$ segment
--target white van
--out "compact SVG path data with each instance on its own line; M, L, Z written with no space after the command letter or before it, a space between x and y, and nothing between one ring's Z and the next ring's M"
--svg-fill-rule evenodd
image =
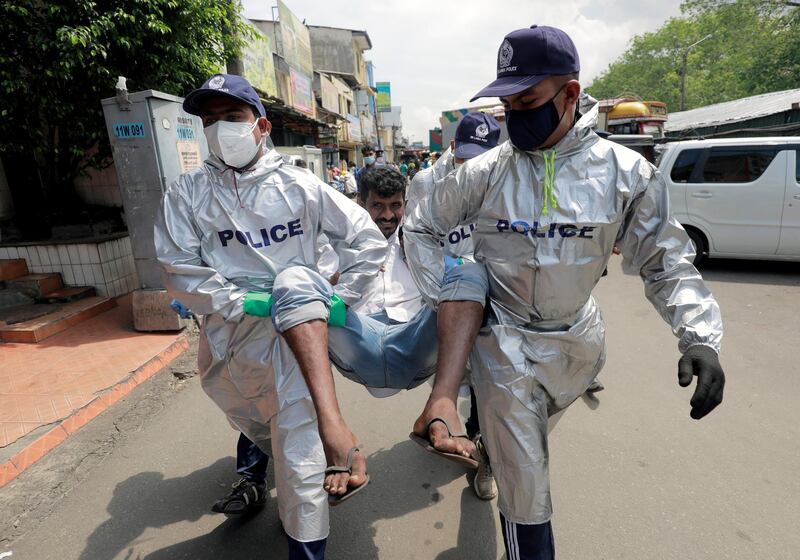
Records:
M704 256L726 258L784 260L800 260L800 137L764 137L686 141L667 144L659 162L659 168L668 185L672 214L685 228L697 247L698 261Z

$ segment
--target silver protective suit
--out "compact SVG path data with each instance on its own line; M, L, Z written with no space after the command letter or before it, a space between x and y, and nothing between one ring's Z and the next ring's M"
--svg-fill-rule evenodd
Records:
M316 271L320 240L329 242L338 255L341 275L334 291L348 305L354 304L365 285L377 274L385 259L387 242L365 211L306 170L284 164L280 155L271 149L249 170L239 175L212 156L203 166L178 178L166 192L155 228L156 254L166 273L166 285L171 294L196 313L205 316L202 335L209 346L201 373L203 388L236 427L267 452L270 448L267 440L271 438L275 465L279 512L286 532L298 541L312 541L328 537L328 507L323 485L325 458L317 431L314 407L293 354L270 320L243 314L243 296L249 291L271 291L277 275L299 265Z
M722 329L720 310L691 261L694 249L682 227L669 215L667 187L655 168L636 152L602 139L592 131L597 119L596 106L581 118L558 144L546 152L549 158L555 153L554 166L545 166L545 151L521 152L508 141L469 161L435 185L432 196L405 219L406 250L416 278L423 287L434 277L441 258L440 242L457 224L476 223L472 236L476 261L486 266L490 288L490 315L480 332L470 359L479 409L480 423L499 488L499 508L510 521L526 524L546 523L552 515L548 469L547 420L581 395L603 366L605 351L605 326L592 294L617 244L622 254L625 273L641 275L647 297L679 338L679 349L683 352L693 345L707 345L719 352ZM546 211L544 203L547 180L552 187Z
M411 271L424 299L435 310L438 304L438 295L441 289L441 280L444 276L444 261L441 254L454 258L463 258L473 262L473 253L472 232L475 228L475 224L456 225L438 244L440 248L427 252L428 246L416 244L406 247L406 251L417 251L411 261L427 263L431 268L416 267ZM426 204L432 195L435 185L441 182L444 178L455 170L455 159L452 149L449 147L432 166L416 173L411 182L407 195L406 216L413 215L418 204Z

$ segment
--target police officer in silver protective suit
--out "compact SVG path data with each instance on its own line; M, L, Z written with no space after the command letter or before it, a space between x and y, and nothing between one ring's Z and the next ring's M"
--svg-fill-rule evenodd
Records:
M326 319L333 319L333 310L356 302L363 287L377 274L384 260L387 242L364 210L304 170L285 164L276 150L265 148L271 127L256 92L242 77L217 74L185 98L184 107L190 114L201 115L212 154L202 167L181 176L166 192L154 232L158 259L166 272L166 286L173 295L204 319L202 336L207 339L209 357L201 371L203 388L238 429L266 451L270 437L275 466L279 513L289 540L289 558L323 558L328 530L328 502L323 486L325 465L346 465L348 449L357 446L352 434L339 430L324 451L316 427L317 418L310 396L294 389L304 385L303 375L314 375L333 384L328 357ZM339 256L341 276L334 288L316 272L318 240L324 233ZM364 459L356 451L351 476L338 476L341 486L357 486L365 480ZM342 418L336 406L327 408L333 422ZM346 492L346 487L336 487L329 493Z
M681 226L669 214L667 187L655 168L634 151L600 138L592 131L597 119L597 107L582 115L576 110L580 94L578 55L570 38L561 29L534 26L507 34L498 52L497 79L475 97L500 97L504 105L510 141L471 160L436 185L432 197L418 204L405 223L406 248L412 271L421 287L436 281L441 267L441 241L457 224L476 223L472 236L476 260L486 266L490 288L488 316L481 330L483 310L470 302L449 302L439 305L440 347L436 385L415 427L416 434L437 428L426 424L431 418L452 415L461 375L475 335L470 361L481 426L499 489L498 499L507 556L514 559L554 559L547 443L548 419L562 411L586 390L605 362L605 326L592 294L616 245L623 255L623 270L641 276L649 300L680 340L679 385L688 386L695 375L699 379L691 401L691 417L699 420L722 401L724 375L718 359L723 327L719 307L691 262L695 250ZM449 452L455 443L443 438L435 446Z

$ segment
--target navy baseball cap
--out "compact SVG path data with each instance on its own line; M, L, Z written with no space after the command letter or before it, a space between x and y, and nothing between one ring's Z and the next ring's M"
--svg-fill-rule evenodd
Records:
M490 115L479 112L471 112L464 116L459 123L455 133L455 156L462 159L469 159L479 155L497 146L501 131L499 123Z
M549 76L562 75L579 72L580 66L577 50L571 38L563 31L555 27L533 25L529 28L513 31L506 36L498 51L497 68L497 79L476 94L470 101L483 97L497 97L513 95L534 86Z
M183 108L187 113L200 116L200 108L205 101L212 97L226 97L241 101L255 108L261 117L266 117L266 113L259 96L247 80L240 76L219 73L212 76L201 87L190 92L184 99Z

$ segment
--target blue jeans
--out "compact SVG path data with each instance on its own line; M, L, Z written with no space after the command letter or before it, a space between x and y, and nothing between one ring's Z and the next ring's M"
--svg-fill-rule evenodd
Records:
M343 375L353 381L371 388L410 389L419 385L435 373L438 349L437 342L437 317L435 311L425 305L408 323L397 323L392 321L383 313L372 316L366 316L348 310L346 324L342 327L329 329L329 355L332 362ZM468 300L484 304L488 288L488 281L482 266L467 262L447 269L439 301Z

